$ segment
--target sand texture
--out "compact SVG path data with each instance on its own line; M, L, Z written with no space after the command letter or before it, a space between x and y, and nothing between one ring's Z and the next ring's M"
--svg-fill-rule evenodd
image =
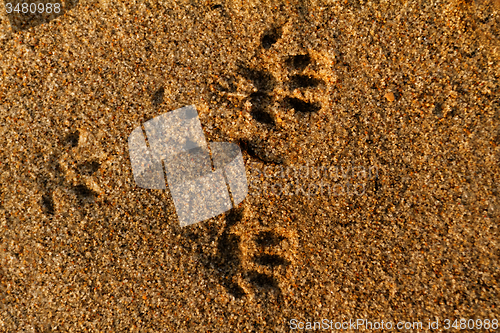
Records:
M3 2L0 7L0 332L289 332L292 318L303 321L365 319L376 321L428 321L451 319L500 319L499 213L500 149L500 1L340 1L298 0L282 1L96 1L60 1L67 7L61 15L28 18L7 16ZM235 210L181 229L169 190L146 190L135 185L126 141L134 128L155 117L186 105L196 105L207 141L233 142L241 147L251 192ZM318 192L318 184L334 191Z

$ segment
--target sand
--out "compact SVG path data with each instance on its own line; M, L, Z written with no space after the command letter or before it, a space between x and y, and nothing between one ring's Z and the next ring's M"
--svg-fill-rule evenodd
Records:
M360 319L381 322L422 322L423 330L438 319L442 329L446 319L499 319L499 159L500 155L499 60L500 3L496 1L293 1L277 2L239 1L82 1L67 3L63 14L31 21L9 17L0 3L0 181L0 332L88 331L93 332L289 332L295 323L326 319L332 323ZM230 212L181 229L169 191L140 189L134 181L126 142L131 131L153 117L187 105L196 105L208 141L235 142L241 147L251 190L244 202ZM329 190L319 194L318 184Z

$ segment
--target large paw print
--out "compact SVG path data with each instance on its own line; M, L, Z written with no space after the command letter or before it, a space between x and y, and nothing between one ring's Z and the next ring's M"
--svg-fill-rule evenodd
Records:
M50 156L49 165L50 170L47 176L41 181L43 192L41 200L41 206L47 216L73 214L74 207L80 210L93 203L102 192L97 180L96 176L99 172L101 165L100 161L103 157L96 154L96 150L93 144L95 140L92 134L85 131L75 131L66 135L60 144L60 154Z
M286 158L288 143L297 138L288 135L292 128L296 132L301 132L301 128L308 127L312 116L324 111L323 102L327 97L326 89L329 72L325 68L325 57L319 52L298 47L295 52L280 52L274 45L287 38L283 28L272 28L262 34L261 41L261 49L256 51L256 55L247 61L239 64L231 77L218 77L212 86L213 92L212 99L217 101L234 113L240 113L246 115L251 119L249 128L239 131L240 135L237 139L243 149L252 157L267 163L281 164Z
M215 261L219 269L222 282L228 293L238 299L246 296L253 299L263 296L281 298L285 289L285 284L290 282L293 278L292 268L295 263L296 252L298 247L298 237L294 230L289 230L279 227L261 227L257 221L251 221L245 217L245 208L233 209L227 216L225 228L219 238Z

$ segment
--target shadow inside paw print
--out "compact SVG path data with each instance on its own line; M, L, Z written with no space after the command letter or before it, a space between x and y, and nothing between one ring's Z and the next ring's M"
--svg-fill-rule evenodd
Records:
M71 147L76 147L78 146L80 133L79 131L75 131L69 134L68 134L64 140L65 145L69 145Z
M97 172L100 166L100 163L94 160L92 161L85 161L85 162L78 165L77 168L80 172L81 174L88 175L88 176L92 175L96 172Z
M295 109L297 112L308 113L316 112L320 110L322 106L318 103L316 103L306 102L300 99L292 97L285 97L284 102L287 107Z
M262 124L269 125L273 127L275 126L275 122L272 116L267 112L267 107L272 103L272 98L270 94L262 92L255 92L250 95L250 100L252 107L250 114L254 120Z
M151 102L154 107L158 107L159 106L163 103L164 97L164 87L161 87L157 90L156 90L151 99Z
M93 201L98 194L85 185L81 184L77 185L72 187L72 188L74 192L81 201Z
M301 54L297 55L289 56L285 61L285 63L290 70L294 70L303 71L312 61L312 60L309 54Z
M240 242L240 237L230 233L230 228L243 219L243 209L233 209L226 215L226 224L218 241L217 252L216 257L212 259L216 264L216 265L222 273L221 282L228 292L236 298L241 298L246 294L242 287L235 281L235 277L241 264L240 259L241 255L239 246Z
M241 75L246 79L252 82L255 87L259 93L268 93L272 92L277 83L276 79L274 78L272 74L264 70L254 69L249 67L241 66L238 72Z
M277 266L285 266L290 265L290 262L284 258L283 258L278 255L262 254L264 255L261 255L255 256L255 262L259 264L259 265L263 265L272 267Z
M293 75L290 79L290 86L292 89L301 88L317 87L321 84L324 84L324 81L320 79L312 77L308 75L304 75L298 74L300 75Z
M279 27L273 27L265 32L262 37L261 42L262 47L267 50L271 48L274 44L278 42L282 35L282 29Z
M277 280L270 276L265 274L254 271L252 271L248 273L248 280L253 284L262 289L273 289L278 290L279 286Z
M265 152L262 144L257 139L251 140L240 139L238 143L241 149L253 158L257 159L262 162L268 164L283 164L284 162L283 158L279 156L273 156Z
M42 204L43 210L45 214L50 216L54 215L55 211L55 207L53 197L51 192L49 191L42 195Z

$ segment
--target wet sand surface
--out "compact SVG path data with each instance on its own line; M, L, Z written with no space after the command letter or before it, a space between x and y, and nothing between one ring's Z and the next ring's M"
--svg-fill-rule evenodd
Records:
M65 14L35 22L14 23L0 3L0 182L0 332L92 331L175 332L289 332L290 321L353 320L422 322L464 319L499 319L499 203L500 111L499 99L500 1L293 1L277 2L239 1L80 1L69 4ZM134 181L126 142L132 130L149 119L187 105L195 105L208 141L236 142L242 149L250 191L244 202L230 212L181 229L169 191L140 189Z

